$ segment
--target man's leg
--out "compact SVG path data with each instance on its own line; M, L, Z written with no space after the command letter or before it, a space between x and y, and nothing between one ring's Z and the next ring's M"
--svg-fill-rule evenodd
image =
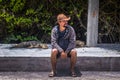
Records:
M75 68L75 66L77 58L77 52L74 48L73 51L72 49L70 53L71 57L71 60L70 58L71 64L71 72L73 77L75 77L76 76L74 68Z
M52 70L50 74L48 75L51 77L53 77L56 73L56 68L57 58L58 50L56 49L52 49L51 56L51 60Z

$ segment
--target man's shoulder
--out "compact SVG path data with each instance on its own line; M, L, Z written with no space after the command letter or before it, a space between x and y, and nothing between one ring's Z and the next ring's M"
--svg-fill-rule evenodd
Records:
M58 25L57 25L53 27L53 29L57 29L58 27Z
M71 25L67 25L68 28L72 30L73 30L73 27Z
M53 27L52 30L53 32L57 32L58 30L58 26L57 25Z

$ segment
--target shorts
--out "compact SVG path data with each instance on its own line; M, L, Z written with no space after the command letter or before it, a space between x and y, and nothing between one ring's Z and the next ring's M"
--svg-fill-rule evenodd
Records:
M62 55L60 54L62 53L58 52L57 57L58 58ZM67 57L71 57L70 53L71 52L67 53Z

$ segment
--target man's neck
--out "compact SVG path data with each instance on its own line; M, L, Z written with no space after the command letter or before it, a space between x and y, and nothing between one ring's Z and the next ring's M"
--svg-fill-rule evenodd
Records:
M61 26L59 27L60 31L63 31L67 28L65 26Z

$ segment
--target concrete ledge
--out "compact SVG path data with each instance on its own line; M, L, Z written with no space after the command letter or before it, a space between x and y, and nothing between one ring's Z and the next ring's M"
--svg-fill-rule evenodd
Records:
M51 67L50 60L50 58L46 57L1 57L0 60L0 71L50 71ZM84 70L87 71L120 71L120 57L78 57L77 59L76 68L79 68L79 70L84 71ZM66 69L70 67L70 60L68 59L64 60L58 60L58 62L57 66L60 67L57 69Z
M50 70L50 66L51 68L50 63L50 59L46 57L1 57L0 60L0 71L46 71Z
M12 49L12 50L4 48L1 48L0 53L0 71L50 71L51 69L50 55L51 49L42 50L38 49ZM78 52L77 59L76 68L82 71L120 71L120 51L117 49L112 49L97 47L85 47L81 48L76 48L77 52ZM58 59L57 69L60 70L62 70L70 68L70 58L63 60L62 59Z

